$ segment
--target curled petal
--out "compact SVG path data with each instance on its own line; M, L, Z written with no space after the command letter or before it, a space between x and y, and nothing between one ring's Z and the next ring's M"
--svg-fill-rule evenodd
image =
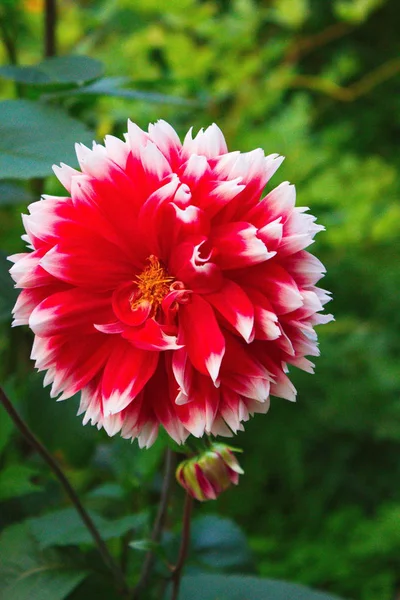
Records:
M237 222L219 226L214 229L211 239L211 243L216 249L215 260L221 269L236 269L251 266L265 261L274 256L275 252L269 252L262 240L257 237L257 229L249 223Z
M136 347L145 350L177 350L183 346L178 344L176 335L169 335L163 330L163 326L156 322L153 318L150 318L145 321L143 325L136 327L131 327L125 330L122 335L123 338L128 340Z

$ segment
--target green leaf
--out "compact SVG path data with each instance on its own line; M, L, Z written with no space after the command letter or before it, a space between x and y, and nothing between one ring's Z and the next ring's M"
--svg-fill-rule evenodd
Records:
M136 540L132 542L129 543L129 547L130 547L135 550L142 552L155 551L160 547L157 543L151 540L147 539L143 539L141 540Z
M337 596L314 591L302 585L295 584L246 576L214 575L195 575L183 577L179 596L179 600L339 600Z
M47 548L51 546L60 546L84 544L92 544L93 540L89 532L74 508L66 508L35 518L27 520L31 531L41 548ZM143 527L146 522L147 518L145 514L141 513L134 515L130 515L114 520L109 520L92 511L89 511L90 515L104 540L121 537L129 531Z
M34 177L43 177L50 174L52 164L64 161L70 164L76 164L76 157L74 151L74 142L90 143L94 136L82 123L70 117L59 109L42 104L23 100L7 100L0 102L0 112L1 116L0 127L0 179L26 179Z
M83 581L87 574L85 571L75 569L67 564L61 555L53 551L45 553L40 551L26 524L18 524L5 529L0 537L0 586L1 600L63 600Z
M378 9L384 2L384 0L338 0L334 4L334 11L339 18L345 21L358 24L363 22L369 17L371 13Z
M11 312L17 297L17 293L13 286L13 282L9 273L9 268L11 267L11 263L7 259L5 254L0 251L0 322L11 321L12 316Z
M167 555L165 548L161 544L149 539L142 539L140 540L136 540L129 543L129 547L136 551L143 552L148 553L146 552L151 552L167 564L168 564Z
M0 181L0 206L5 206L19 204L27 204L33 201L31 194L23 187L13 182Z
M32 66L19 66L9 65L0 67L0 76L20 83L32 85L39 85L72 84L79 85L97 78L101 76L103 72L103 66L101 62L90 57L74 55L72 56L52 57Z
M161 93L147 92L123 87L133 82L128 77L105 77L88 85L75 89L52 93L45 96L50 98L54 97L83 95L94 96L106 96L123 98L137 100L152 103L170 104L184 106L196 106L199 104L198 100L188 99Z
M204 567L221 570L238 569L244 570L252 565L252 555L246 537L239 527L232 520L212 515L207 515L197 519L193 522L191 536L191 557L194 557L195 562L200 564Z
M2 501L21 496L34 492L40 491L40 487L36 484L32 482L32 478L38 475L38 471L28 466L15 464L7 467L0 472L0 501Z

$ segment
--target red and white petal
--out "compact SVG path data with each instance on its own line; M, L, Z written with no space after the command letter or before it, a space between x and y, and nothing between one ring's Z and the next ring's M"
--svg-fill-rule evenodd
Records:
M220 391L213 384L210 379L199 373L196 373L192 383L192 386L189 392L189 401L183 404L175 404L175 409L181 422L188 431L196 437L200 437L206 433L210 433L218 413L220 402Z
M294 278L281 266L275 262L272 265L269 261L266 265L259 265L240 274L240 282L245 288L250 287L257 289L263 293L269 300L273 306L274 312L278 315L289 313L295 310L303 305L303 300L301 294Z
M154 412L157 419L163 426L172 439L179 444L184 443L189 434L178 417L175 404L173 402L172 398L175 394L171 392L169 379L164 361L159 361L158 368L146 387L146 395L151 401Z
M269 252L262 240L257 237L257 229L249 223L243 222L238 222L234 223L229 223L215 227L212 231L210 242L215 249L215 260L221 269L225 270L241 268L251 266L267 261L275 255L275 252Z
M155 319L150 318L145 321L143 325L136 327L129 327L122 333L122 337L132 343L137 348L149 351L172 350L177 350L183 346L177 343L177 339L176 335L170 335L165 332L163 326L158 323Z
M95 240L86 239L84 244L74 245L63 240L46 253L40 261L40 266L49 274L55 278L75 286L87 288L100 293L115 289L120 283L131 279L136 270L132 264L122 254L116 247L104 241L96 245Z
M110 350L110 345L108 339L104 336L100 334L95 334L86 337L84 341L78 347L74 340L69 340L61 346L54 358L55 372L50 397L56 397L62 392L58 400L64 400L73 396L90 382L94 378L100 373L109 356Z
M13 327L21 325L25 325L29 324L29 318L35 308L44 300L48 297L58 292L63 291L70 287L65 284L57 282L49 286L43 286L36 288L23 289L18 296L16 303L12 311L13 317L14 317L12 325Z
M213 310L209 303L205 301L202 297L196 294L192 294L188 303L181 306L179 313L179 319L180 333L177 341L185 344L190 359L194 367L199 371L210 376L216 386L218 383L219 373L222 361L225 351L225 340L219 326Z
M193 368L188 356L186 349L183 347L173 353L171 365L174 377L181 391L186 397L186 401L189 401L188 395L189 395L193 379ZM181 397L178 402L176 397L175 402L178 403L187 403L183 402Z
M72 288L52 294L39 303L31 314L29 321L29 325L35 334L45 337L70 332L72 335L77 332L81 335L95 332L94 322L108 321L112 318L111 303L111 298L107 295L95 295L87 291L77 288Z
M9 257L9 260L15 260L14 265L10 268L10 273L15 282L17 288L34 288L44 286L48 286L57 283L57 279L44 269L41 262L46 251L45 247L30 253L23 253Z
M149 131L149 139L156 144L156 145L166 158L169 164L174 167L178 166L182 146L179 137L173 127L164 120L159 120L154 124L150 124L148 129Z
M217 292L205 295L205 298L232 326L244 339L247 343L251 342L254 336L254 310L252 302L240 286L228 279L225 279L221 289Z
M159 356L159 352L150 352L144 351L135 347L127 341L116 338L109 358L104 370L102 381L102 391L104 411L105 416L118 413L129 405L143 389L146 384L153 375L157 367Z
M261 200L253 206L246 214L245 218L259 228L263 227L276 219L280 218L284 224L291 214L294 208L296 200L296 188L287 181L282 183L274 189Z
M281 334L278 322L278 318L274 311L272 306L268 299L258 290L252 287L246 287L245 290L254 307L254 315L255 337L257 339L268 340L268 341L277 339Z
M105 138L104 143L107 154L110 159L123 170L126 168L127 161L130 150L129 146L127 143L116 137L111 135L106 135Z
M299 287L306 287L314 285L322 278L326 271L325 267L318 258L306 251L303 250L286 257L281 260L281 264L285 269L296 281Z
M67 191L70 192L71 190L71 185L74 177L81 174L80 172L67 165L63 163L60 163L60 166L56 165L53 165L53 170L56 176Z
M178 244L172 251L168 266L168 271L174 276L176 280L184 282L185 288L201 294L213 292L220 288L223 280L221 270L213 261L211 263L212 253L205 237L200 237L195 236L195 239Z
M273 221L262 227L257 231L257 235L263 242L269 251L275 251L278 249L282 239L283 233L283 226L281 222L281 216Z
M214 123L204 131L202 127L193 140L192 135L192 129L189 130L184 140L182 151L184 156L192 154L202 155L208 158L213 158L226 153L227 151L227 147L224 136L218 126Z

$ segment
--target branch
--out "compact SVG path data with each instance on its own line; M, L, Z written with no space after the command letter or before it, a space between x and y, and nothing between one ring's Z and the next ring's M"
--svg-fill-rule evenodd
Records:
M184 513L183 518L181 543L177 563L173 569L171 578L173 587L172 596L172 600L178 600L178 597L182 572L189 548L190 536L190 530L191 518L193 503L193 499L187 492L185 499Z
M16 411L10 401L0 386L0 401L18 429L31 445L41 456L48 465L58 479L91 535L104 562L112 573L119 590L127 597L128 589L122 573L118 566L115 562L92 519L83 506L76 492L57 462L29 428L25 422Z
M0 31L2 36L3 42L10 64L15 65L17 64L17 51L15 41L15 36L9 34L7 28L5 21L2 19L0 19Z
M336 100L344 102L351 102L368 93L379 85L397 74L400 70L400 59L396 58L389 61L369 73L353 84L347 87L341 86L327 79L313 76L301 75L295 76L290 82L288 86L298 88L305 88L314 91L320 92Z
M317 48L322 47L331 42L351 32L355 27L342 22L338 22L333 24L319 32L308 37L300 39L289 47L284 60L284 64L292 64L299 61L304 56L308 54Z
M163 483L158 509L151 536L151 540L156 543L160 540L165 521L167 514L167 510L175 464L175 457L173 451L169 448L167 448L165 460L165 467ZM147 584L154 564L154 555L152 551L149 551L146 555L143 565L139 581L135 587L130 600L137 600Z
M44 57L51 57L56 55L56 35L57 13L57 4L56 0L45 0L44 27Z

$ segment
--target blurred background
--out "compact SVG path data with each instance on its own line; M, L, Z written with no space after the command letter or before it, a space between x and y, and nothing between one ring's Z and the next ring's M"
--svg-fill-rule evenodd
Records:
M76 398L57 404L49 398L28 357L32 340L27 328L10 330L10 310L15 300L5 256L23 249L20 213L42 192L63 194L51 173L51 163L64 159L72 163L72 142L103 138L107 134L123 135L128 117L143 127L160 117L169 121L181 133L217 122L225 134L230 150L260 148L287 156L272 185L288 179L297 185L298 204L308 206L326 228L312 248L328 269L322 286L334 292L330 309L337 321L320 329L320 352L315 375L291 373L299 394L296 405L274 398L268 416L256 416L234 442L245 450L241 459L245 472L240 485L213 503L196 507L204 527L216 527L208 513L218 513L223 532L218 543L226 561L220 568L299 582L354 600L395 600L400 598L400 264L400 151L400 3L393 0L59 0L55 46L44 35L44 5L42 0L1 0L0 9L0 99L25 98L53 108L71 117L71 133L37 131L38 144L27 166L28 142L20 142L20 167L7 172L8 152L18 140L0 129L0 275L0 380L33 430L59 460L89 507L105 518L136 517L108 535L113 553L124 552L123 537L134 526L146 534L157 497L164 444L162 439L149 451L139 452L136 446L81 425ZM0 407L0 529L29 518L37 529L49 510L61 510L69 505L50 473L22 439ZM92 59L80 81L55 80L50 69L15 71L15 65L35 65L46 55L86 55ZM77 588L69 598L113 598L94 580ZM10 102L0 104L0 120L6 128ZM30 126L29 110L20 123L21 140ZM143 558L135 554L132 560L134 570ZM213 562L209 556L205 565L212 570Z

